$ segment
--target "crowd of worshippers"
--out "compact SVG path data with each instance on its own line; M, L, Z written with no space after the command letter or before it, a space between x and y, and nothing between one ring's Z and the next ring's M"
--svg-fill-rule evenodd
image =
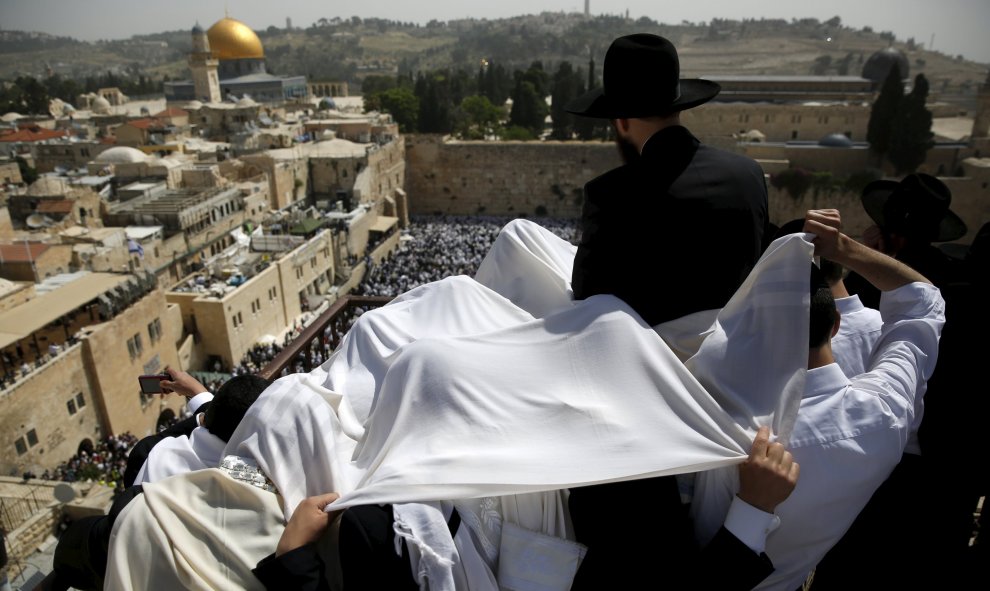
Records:
M910 588L937 579L948 589L987 584L986 541L973 541L975 510L989 488L982 426L988 402L976 377L987 329L989 223L980 228L964 257L951 258L935 244L960 240L969 230L950 208L951 191L934 176L913 173L898 181L877 181L865 187L860 200L875 225L861 242L842 233L838 210L810 210L804 218L776 227L769 223L765 176L755 160L703 145L681 125L677 114L712 99L720 90L714 81L680 79L676 51L666 38L642 34L618 38L605 54L605 84L566 105L572 115L610 119L626 164L586 183L580 237L556 227L577 244L568 286L590 308L614 295L648 327L660 327L694 314L734 307L737 290L750 300L783 292L746 291L750 273L781 260L761 256L774 245L799 259L800 279L758 278L787 293L808 324L807 349L797 346L804 378L787 446L769 440L767 426L760 426L746 460L689 475L646 477L642 471L583 480L566 492L573 539L585 552L556 589L638 588L647 580L677 588L774 589ZM241 459L221 458L226 443L268 382L247 374L232 377L213 394L184 372L172 372L169 388L187 398L193 416L168 432L141 441L127 460L126 493L118 497L108 515L74 522L59 541L53 565L62 588L103 589L113 524L128 502L142 498L123 521L141 525L151 510L141 483L191 483L193 476L214 478L211 466L268 492L279 492L269 478ZM336 490L300 501L269 555L250 565L253 585L279 589L432 588L414 561L431 561L431 547L407 543L416 535L401 536L391 505L367 505L326 513ZM473 224L424 222L431 234L409 234L426 248L414 254L405 249L372 270L361 294L393 296L449 275L472 275L505 222L491 220L490 239ZM761 342L751 354L766 360L772 341L797 334L750 334L744 329L736 337L713 332L715 364L729 344ZM452 511L437 530L466 552L480 526ZM145 548L134 548L113 576L163 575L172 565L136 558ZM501 577L510 550L521 551L503 532L500 565L457 564L459 576ZM643 272L641 254L656 252L665 257L657 273ZM580 406L574 420L599 420L589 406ZM208 567L214 556L193 553L182 557ZM634 392L615 392L614 406L629 404ZM320 546L337 521L336 546ZM606 354L579 347L566 355L578 356ZM339 571L333 585L324 574L332 562ZM657 289L657 274L677 282ZM602 453L628 453L614 444ZM543 560L536 544L523 547ZM218 545L234 561L226 539ZM904 569L904 556L920 556ZM667 451L651 445L650 457ZM703 362L691 356L691 372ZM608 428L594 434L607 442ZM328 345L315 338L310 347Z
M69 482L93 482L112 487L119 491L124 489L123 476L129 453L138 440L132 433L125 432L117 435L110 435L99 440L93 448L88 450L84 449L52 470L44 470L39 479Z
M473 275L484 258L501 229L510 218L493 216L410 216L410 226L403 232L404 237L397 251L369 270L368 274L354 291L354 295L395 297L415 287L455 275ZM541 218L538 223L569 242L576 242L577 220Z

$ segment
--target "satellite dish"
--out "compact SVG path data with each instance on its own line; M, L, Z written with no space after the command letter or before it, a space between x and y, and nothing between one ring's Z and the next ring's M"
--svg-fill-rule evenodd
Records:
M67 503L73 500L76 495L75 489L69 484L64 482L56 485L53 490L54 497L61 503Z
M35 213L28 216L25 221L29 228L35 229L43 227L47 225L47 221L44 215L39 213Z

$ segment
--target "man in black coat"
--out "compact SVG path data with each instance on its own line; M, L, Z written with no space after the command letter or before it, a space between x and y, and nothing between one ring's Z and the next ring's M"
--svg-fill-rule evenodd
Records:
M574 100L564 108L575 115L611 120L625 164L586 183L580 238L571 280L575 299L610 293L624 300L651 326L699 311L724 307L759 259L769 224L765 175L755 160L704 145L680 124L679 113L713 99L721 88L711 80L681 79L676 49L666 38L639 33L615 39L605 56L602 86ZM569 505L577 539L589 547L573 589L624 588L663 577L664 583L691 588L697 581L697 569L688 567L699 560L691 523L673 476L571 489ZM772 572L767 560L724 529L702 556L703 563L722 570L734 588L749 588ZM645 535L651 543L640 543Z
M626 164L586 183L580 240L573 268L572 286L576 300L604 293L618 295L652 326L690 313L724 306L759 259L769 223L765 174L751 158L704 145L680 124L679 112L711 100L721 90L716 83L705 80L680 79L676 50L666 39L652 35L632 35L615 40L605 57L604 86L573 101L566 108L576 115L611 119ZM657 282L675 281L657 290Z

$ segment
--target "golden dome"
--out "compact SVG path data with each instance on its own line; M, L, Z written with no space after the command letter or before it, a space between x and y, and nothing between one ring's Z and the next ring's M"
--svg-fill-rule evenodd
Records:
M263 48L260 39L252 29L240 21L227 17L218 21L209 28L207 34L212 55L216 58L222 60L253 58L264 58Z

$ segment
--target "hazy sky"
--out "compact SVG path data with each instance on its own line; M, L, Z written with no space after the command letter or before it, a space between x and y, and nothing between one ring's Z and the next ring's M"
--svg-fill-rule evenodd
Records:
M286 17L291 17L294 26L306 27L321 17L377 17L424 23L430 19L447 20L467 17L497 18L550 11L579 12L585 7L582 0L362 0L352 2L305 0L86 0L0 0L0 29L33 30L87 40L125 38L133 34L188 28L197 21L206 27L223 16L226 7L231 15L256 29L263 29L271 25L284 26ZM622 0L609 2L591 1L592 14L629 12L631 17L647 16L664 23L708 21L713 18L798 18L811 17L826 20L838 14L845 25L857 28L868 25L879 31L893 31L900 41L911 37L927 46L934 36L934 49L954 55L961 54L970 59L990 64L990 0L678 0Z

